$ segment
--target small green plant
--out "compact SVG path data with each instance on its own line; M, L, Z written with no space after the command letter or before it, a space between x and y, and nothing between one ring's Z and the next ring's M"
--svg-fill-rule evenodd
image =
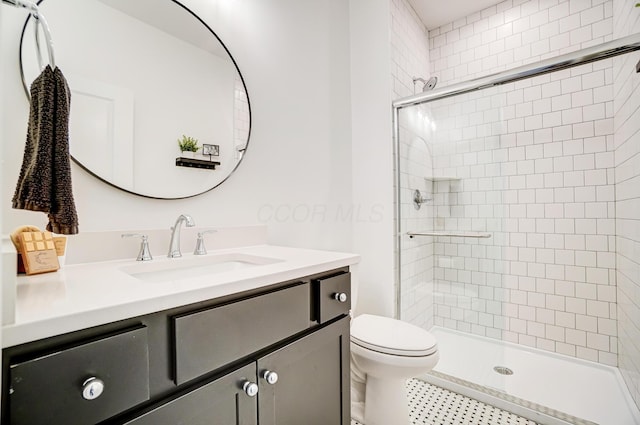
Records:
M197 152L199 148L197 139L183 135L181 139L178 139L178 144L181 152Z

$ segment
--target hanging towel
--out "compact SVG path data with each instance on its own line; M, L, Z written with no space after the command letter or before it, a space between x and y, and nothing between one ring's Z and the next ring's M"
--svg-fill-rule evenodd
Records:
M67 82L59 68L53 70L48 65L32 83L30 113L23 161L13 201L13 208L44 212L48 214L49 222L45 229L60 234L78 234L78 219L72 191L69 144L70 91Z

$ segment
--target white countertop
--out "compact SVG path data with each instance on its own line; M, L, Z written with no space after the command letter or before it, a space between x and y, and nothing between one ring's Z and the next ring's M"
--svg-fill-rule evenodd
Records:
M143 281L121 270L133 267L138 268L147 264L157 267L163 263L195 260L193 254L186 254L180 259L157 258L149 262L138 262L134 259L78 264L63 267L58 272L39 275L18 277L15 310L15 323L2 327L2 347L6 347L103 324L258 288L338 268L356 264L360 257L353 254L264 245L215 250L209 252L208 257L235 253L277 259L277 262L179 280L153 281Z

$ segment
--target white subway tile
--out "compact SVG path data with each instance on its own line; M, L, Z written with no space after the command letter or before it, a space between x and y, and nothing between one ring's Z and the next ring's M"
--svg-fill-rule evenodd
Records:
M557 51L565 49L571 46L571 38L569 32L561 32L561 33L550 38L550 49L553 51ZM563 28L561 24L560 26L561 30Z
M563 94L562 86L560 81L555 81L544 84L543 83L541 87L542 93L542 98L549 98Z
M592 186L586 186L582 187L575 187L575 202L592 202L596 201L596 187Z
M607 150L606 143L606 138L602 136L597 137L590 137L584 139L584 149L585 153L589 153L602 152Z
M584 144L582 139L574 139L563 142L563 154L564 154L563 158L567 158L571 155L579 155L584 153ZM571 170L578 169L575 166L575 160L573 165L571 166Z
M573 137L578 138L585 138L594 136L594 123L590 121L586 121L588 122L584 122L578 123L573 125Z
M547 325L546 323L545 328L546 337L549 339L556 341L564 342L565 340L565 329L561 327L548 324Z
M560 156L553 158L553 171L558 172L569 171L573 171L573 158L570 156ZM564 148L564 143L563 146Z
M597 221L594 219L575 219L575 225L576 233L581 234L592 234L597 231Z
M604 301L614 303L617 301L617 296L616 287L612 285L597 285L597 299L600 301Z
M574 156L574 170L591 170L595 168L595 158L594 154L585 154L583 155L578 155ZM584 178L584 176L581 177Z
M579 76L563 79L561 82L561 90L562 94L569 94L578 92L582 90L582 78Z
M581 27L575 29L570 32L571 42L571 46L579 45L583 43L587 43L592 40L591 27Z
M612 336L617 336L617 322L614 320L602 318L598 318L598 332L605 335Z
M576 265L582 266L586 266L588 267L596 265L596 253L591 251L576 251Z
M595 155L595 163L596 161L595 167L599 169L604 168L614 168L615 164L614 152L600 152Z
M553 143L547 143L543 145L544 153L544 157L547 158L561 156L563 155L562 148L562 143L559 143L555 142Z
M567 280L579 282L584 282L586 279L586 268L581 266L573 266L567 265L569 266L565 266L565 279Z
M568 328L575 328L576 321L575 320L575 313L569 313L561 311L555 311L555 318L554 320L556 325L561 327ZM549 322L544 322L547 323Z
M609 337L606 335L599 334L591 332L587 332L587 347L597 350L605 351L609 351Z
M552 104L551 97L547 97L547 98L538 99L533 101L533 114L538 115L547 113L552 111Z
M597 317L589 316L591 315L576 314L576 329L579 330L589 332L597 332ZM575 345L580 345L579 343Z
M597 362L599 357L598 356L598 351L593 349L578 346L576 352L577 352L577 356L578 358L590 361Z
M575 346L586 346L586 334L585 330L577 329L566 329L566 342Z
M544 153L544 148L540 145L536 145L532 146L526 146L525 151L525 157L529 160L536 160L543 157ZM537 160L534 165L537 173L541 173L538 170ZM535 142L535 136L531 132L531 140Z
M570 13L569 8L569 1L565 2L561 2L557 5L549 8L549 20L551 21L560 19L569 16Z
M586 300L578 298L572 297L565 297L566 307L567 312L575 313L581 315L586 315ZM587 329L582 329L585 330Z
M593 23L592 28L592 34L593 38L606 36L611 35L613 28L613 20L610 18Z
M593 98L595 103L607 102L613 100L613 89L611 85L605 85L607 86L597 87L593 89Z
M559 203L551 204L544 204L544 217L549 218L565 218L565 211L564 204Z
M580 19L578 14L572 14L565 17L559 18L559 24L562 32L566 32L570 33L572 31L580 28Z
M561 111L561 121L563 125L579 123L583 120L582 113L582 108L578 107L570 109ZM596 129L598 124L596 123Z
M575 345L565 343L561 342L556 342L556 350L555 350L557 353L573 357L576 357L576 349Z
M615 268L615 253L611 252L598 252L597 255L597 266L600 268L609 268L611 269Z
M569 300L575 296L575 283L567 281L555 281L555 294L560 295L567 297L565 300L566 311L571 311L569 307L570 302Z
M573 130L571 125L564 125L566 126L561 126L555 127L551 130L553 130L553 140L556 141L561 141L568 140L572 138L573 138Z
M587 314L595 320L596 317L608 318L610 317L609 310L609 303L600 301L592 300L587 300ZM597 332L597 329L594 329L593 332Z
M545 264L545 277L549 279L565 279L565 270L564 266L560 265L547 264L546 266Z
M581 23L582 26L586 26L595 23L604 19L604 5L598 5L596 6L585 10L580 13Z
M562 187L563 185L563 173L549 173L544 175L544 183L546 188Z

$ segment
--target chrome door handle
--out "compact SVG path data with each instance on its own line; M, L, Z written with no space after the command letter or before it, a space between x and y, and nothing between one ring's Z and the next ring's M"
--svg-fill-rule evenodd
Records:
M266 370L262 373L262 377L268 384L273 385L278 382L279 377L277 373L273 371Z
M335 293L333 297L336 300L342 303L346 302L348 299L348 295L345 293Z
M82 385L82 395L84 399L89 400L94 400L98 398L103 392L105 387L104 382L100 379L95 377L91 377L86 379Z
M259 388L257 384L250 381L245 381L242 387L243 390L247 396L252 397L256 396L258 393Z

